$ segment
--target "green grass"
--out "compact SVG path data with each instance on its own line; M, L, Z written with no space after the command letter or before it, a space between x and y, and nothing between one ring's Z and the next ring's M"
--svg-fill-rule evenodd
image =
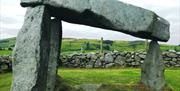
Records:
M16 41L16 38L10 38L6 39L0 40L0 48L6 48L14 46Z
M101 84L99 83L110 84L121 84L132 85L138 83L140 79L140 69L129 68L111 69L70 69L62 68L58 70L58 74L61 75L61 76L68 84L75 85L88 83ZM174 91L180 91L180 68L176 68L174 69L166 69L165 74L166 80L168 84L173 90ZM11 73L7 73L5 74L0 74L0 91L9 91L10 86L12 77L11 79L12 74Z
M59 74L63 74L61 76L66 80L72 85L75 85L85 83L97 83L95 84L105 83L109 84L112 83L129 84L134 84L138 81L140 76L139 69L74 69L76 70L72 69L63 69L58 71Z
M65 38L64 40L63 38L61 49L61 53L64 54L80 53L81 51L81 47L82 49L85 45L85 43L89 42L90 44L91 49L89 50L84 50L83 52L87 53L88 52L98 52L100 49L95 46L99 45L100 47L100 40L94 39L75 39ZM111 52L112 50L123 51L144 51L145 49L144 41L120 41L116 40L117 41L113 41L112 47L111 45L110 47ZM12 46L14 46L15 42L15 38L8 38L10 39L0 40L0 48L4 48L7 49ZM173 45L169 45L161 44L160 47L162 51L173 50L175 50L180 51L180 46ZM10 55L11 53L11 51L0 51L0 55Z
M12 53L12 51L10 50L0 50L0 55L11 55Z
M11 73L8 73L4 74L0 74L0 91L9 91L10 89L12 77L12 74Z

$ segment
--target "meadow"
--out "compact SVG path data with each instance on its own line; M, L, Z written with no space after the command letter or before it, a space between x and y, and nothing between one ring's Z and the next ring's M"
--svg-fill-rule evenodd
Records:
M79 39L67 38L63 38L62 43L61 50L61 54L81 53L92 52L99 52L100 50L100 48L101 40L93 39ZM113 41L109 40L104 40L103 46L103 50L106 51L138 51L145 51L145 41L123 41L117 40ZM0 50L0 55L11 55L12 51L12 47L16 46L15 45L16 38L10 38L8 39L0 40L0 49L6 49L4 50ZM174 50L179 51L180 51L180 46L175 45L171 45L161 44L160 47L162 51Z
M119 85L127 85L125 86L131 85L135 85L139 83L140 79L140 72L141 72L140 68L121 68L101 69L75 69L61 68L58 70L58 74L62 77L64 81L73 86L83 84L90 84L88 83L95 84L108 84L114 86L118 84ZM65 38L62 40L61 53L61 54L66 55L74 53L99 52L100 50L100 45L102 41L94 39L79 39ZM106 51L145 51L145 41L109 41L105 40L103 44L103 50ZM167 84L167 86L173 89L173 91L180 91L180 68L167 68L165 72L165 77ZM14 38L9 38L11 39L0 40L0 56L3 55L11 55L12 53L12 48L14 47L16 39ZM12 79L12 73L4 73L0 74L0 91L9 91ZM174 50L179 51L180 51L180 46L174 45L169 45L161 44L160 46L162 51ZM119 91L117 90L112 90L115 91ZM132 90L127 90L130 91Z
M83 84L90 84L88 83L97 84L109 84L130 85L134 85L138 83L139 83L140 79L140 71L142 71L138 68L121 68L103 69L74 69L60 68L58 71L58 73L64 80L65 81L69 84L73 86ZM180 68L168 68L167 70L166 68L165 74L167 85L168 86L174 90L172 91L180 91ZM12 78L12 73L3 73L5 74L0 74L0 91L9 91Z

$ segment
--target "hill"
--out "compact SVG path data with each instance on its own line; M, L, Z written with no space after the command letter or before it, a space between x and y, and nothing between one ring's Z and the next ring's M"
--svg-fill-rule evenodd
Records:
M66 53L81 52L98 52L100 49L101 40L93 39L81 39L67 38L63 38L61 49L62 53ZM144 51L145 49L145 41L120 41L118 40L114 41L108 40L104 40L103 43L103 49L107 51ZM14 47L16 39L17 38L10 38L6 39L0 40L0 49L4 49L0 51L0 55L3 54L7 54L11 53L12 46L13 47ZM161 44L160 46L162 51L173 50L180 51L180 46L173 45L169 45Z

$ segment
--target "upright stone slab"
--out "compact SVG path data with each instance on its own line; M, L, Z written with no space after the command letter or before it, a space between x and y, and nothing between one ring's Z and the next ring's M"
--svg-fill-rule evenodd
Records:
M165 69L163 68L165 68L162 59L163 61L162 56L162 54L160 48L160 47L157 41L151 41L151 43L150 43L148 52L146 56L146 58L143 64L142 65L141 77L141 81L145 86L149 87L154 90L157 91L161 91L161 90L165 85L164 71Z
M13 61L13 81L11 89L11 91L46 91L48 63L49 58L50 46L50 16L46 7L41 5L39 6L33 7L29 7L27 10L25 18L24 24L17 37L16 42L16 44L13 53L14 60Z
M48 66L47 81L47 87L46 91L54 91L55 84L56 80L57 70L57 62L59 58L61 45L62 37L62 26L61 21L57 19L53 19L52 21L51 19L51 29L50 34L51 32L50 37L50 50Z

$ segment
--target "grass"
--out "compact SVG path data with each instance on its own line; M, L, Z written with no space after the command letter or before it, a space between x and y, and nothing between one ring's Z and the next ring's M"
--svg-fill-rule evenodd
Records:
M87 50L82 51L86 53L89 52L96 52L100 51L100 48L97 46L100 46L100 40L94 39L73 39L65 38L67 39L63 39L61 49L61 53L64 54L81 53L81 48L84 48L86 43L88 42L90 47L90 48L91 49ZM114 50L119 51L144 51L145 49L144 41L121 41L115 40L117 41L113 41L112 45L110 47L110 51ZM15 38L8 38L10 39L0 40L0 48L7 49L10 47L14 46L15 44ZM173 45L169 45L161 44L160 47L162 51L173 50L175 50L180 51L180 46ZM10 55L12 51L6 50L0 50L0 55Z
M123 85L121 84L130 85L134 85L138 83L140 79L140 69L129 68L111 69L70 69L62 68L58 70L58 74L61 75L61 76L68 84L75 85L83 84L88 83L101 84L99 83L110 84L118 84ZM174 68L172 69L166 69L165 74L166 80L168 84L173 90L174 91L180 91L180 68ZM4 74L0 74L0 91L9 91L10 86L12 77L11 79L12 74L10 73L6 73Z
M67 82L71 84L71 85L75 85L85 83L91 83L98 84L103 83L110 84L114 83L127 84L134 84L138 81L140 76L139 69L74 69L76 70L72 69L62 69L61 71L60 69L58 73L61 74L62 77L67 80Z
M15 45L16 39L17 38L10 38L6 39L0 40L0 48L4 48L13 47Z
M11 82L12 78L12 74L11 73L7 73L5 74L0 74L0 91L9 91L10 89Z
M0 50L0 55L11 55L12 53L12 51L10 50Z

